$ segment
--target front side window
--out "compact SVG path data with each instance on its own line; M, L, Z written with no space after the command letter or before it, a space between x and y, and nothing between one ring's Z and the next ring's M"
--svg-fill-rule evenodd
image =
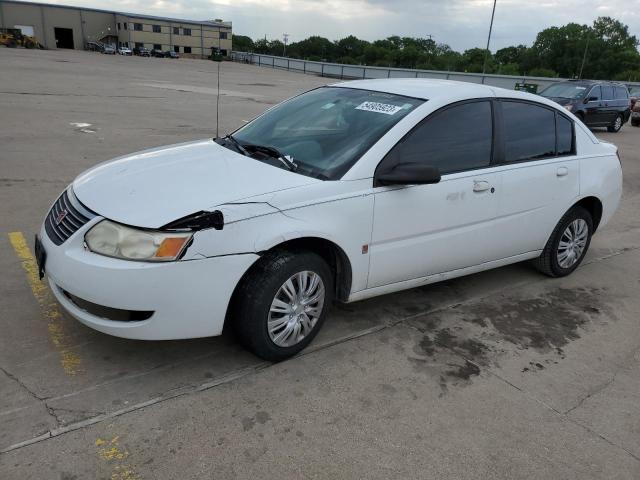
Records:
M589 96L590 101L599 101L602 97L601 91L601 87L600 86L596 86L591 89Z
M555 143L556 139L555 126L555 113L550 109L527 103L511 101L502 101L502 109L504 130L505 156L505 162L516 162L543 158L555 155L556 148Z
M394 94L349 88L331 87L322 87L293 98L269 110L233 134L235 139L244 146L258 145L275 148L284 155L289 155L298 166L296 172L308 175L331 180L340 178L359 158L393 126L425 101ZM234 146L224 142L230 150Z
M421 163L438 168L441 174L445 174L489 166L491 161L493 136L492 108L490 101L476 101L452 106L431 115L413 130L394 147L384 159L380 168L384 170L400 163Z

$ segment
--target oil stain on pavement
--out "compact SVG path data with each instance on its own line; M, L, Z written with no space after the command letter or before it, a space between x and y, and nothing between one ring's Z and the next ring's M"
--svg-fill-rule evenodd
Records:
M554 364L565 358L563 349L567 344L580 338L582 331L589 328L589 324L595 321L602 322L603 318L615 319L615 312L604 302L604 298L612 299L610 292L600 288L557 288L526 299L516 293L504 294L459 305L443 311L424 315L410 321L410 325L422 332L408 357L416 370L436 377L443 394L447 393L450 386L465 386L481 373L481 367L499 364L502 355L514 350L530 350L542 357L552 355ZM521 372L536 372L544 369L544 360L530 362Z

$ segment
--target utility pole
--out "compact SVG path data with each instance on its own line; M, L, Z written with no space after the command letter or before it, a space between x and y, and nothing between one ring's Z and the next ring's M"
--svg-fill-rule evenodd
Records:
M586 60L587 53L589 44L590 36L587 36L587 40L584 52L582 61L578 78L581 79L582 77L583 70Z
M494 0L493 8L492 13L489 32L488 37L486 49L485 56L483 64L483 75L485 74L487 61L488 59L490 42L495 13L496 5L497 0Z
M283 36L283 45L284 43L283 50L283 57L286 57L286 48L288 40L289 35L288 33L284 33Z

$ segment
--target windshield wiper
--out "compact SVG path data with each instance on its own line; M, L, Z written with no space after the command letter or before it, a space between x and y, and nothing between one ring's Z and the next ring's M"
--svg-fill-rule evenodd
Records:
M279 150L274 147L264 145L246 144L245 145L246 148L267 154L271 157L280 161L291 171L297 171L297 164L293 160L291 156L282 154Z
M230 141L239 152L246 156L250 156L249 152L230 134L229 134L224 137L224 140L226 140Z

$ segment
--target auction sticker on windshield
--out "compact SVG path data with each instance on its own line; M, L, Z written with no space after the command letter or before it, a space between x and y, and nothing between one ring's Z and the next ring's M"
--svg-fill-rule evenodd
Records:
M377 102L366 101L356 107L357 110L361 110L374 112L381 113L389 115L392 115L403 109L402 107L394 105L381 103Z

